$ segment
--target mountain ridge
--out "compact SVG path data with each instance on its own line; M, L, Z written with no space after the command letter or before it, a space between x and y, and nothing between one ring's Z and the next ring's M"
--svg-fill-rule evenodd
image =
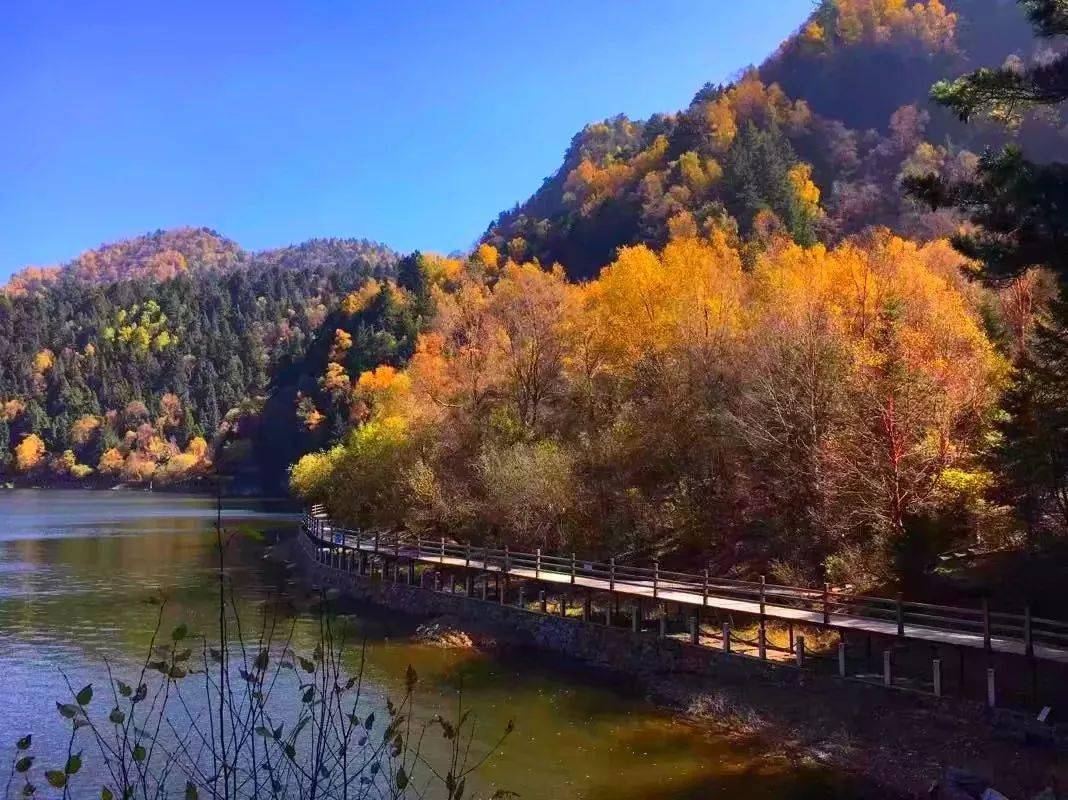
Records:
M101 244L62 264L48 267L28 266L14 273L0 290L8 294L21 294L66 278L102 284L133 279L168 280L180 275L208 271L222 272L249 267L278 266L294 269L309 267L346 267L360 260L374 267L396 261L400 255L385 245L365 238L315 237L293 244L253 251L245 249L235 241L206 226L178 226L173 228L159 229Z

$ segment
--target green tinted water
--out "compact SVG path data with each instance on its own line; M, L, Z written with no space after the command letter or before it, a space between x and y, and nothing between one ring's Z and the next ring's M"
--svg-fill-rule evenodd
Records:
M210 631L217 610L215 593L214 502L208 498L138 492L0 491L0 756L6 760L17 737L33 731L37 753L66 751L66 730L55 712L54 700L64 698L63 671L77 684L106 685L105 659L119 671L132 669L144 656L154 624L154 608L141 601L161 588L169 597L168 615L190 621L195 630ZM366 671L373 697L397 694L408 663L420 674L419 714L448 711L462 685L464 705L477 709L479 745L493 741L509 719L515 718L516 732L480 773L476 790L486 793L503 786L527 798L554 798L682 800L692 798L825 798L842 796L829 776L791 765L784 757L766 755L758 743L742 743L716 728L682 721L593 676L534 661L442 650L411 642L407 623L376 615L347 621L368 636ZM293 529L296 517L266 503L227 500L225 526L242 532L230 560L243 616L253 618L271 592L290 589L283 566L264 559L264 534ZM313 641L311 622L297 615L299 642Z

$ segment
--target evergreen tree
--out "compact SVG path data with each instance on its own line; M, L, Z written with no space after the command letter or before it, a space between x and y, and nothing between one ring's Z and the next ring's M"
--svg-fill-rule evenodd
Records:
M814 231L799 206L789 174L797 159L789 142L776 125L761 129L749 121L736 138L728 154L724 175L731 200L727 207L737 219L743 231L750 232L759 211L772 211L800 244L814 243Z
M11 433L9 425L6 420L0 419L0 472L6 469L11 457L10 453Z
M1049 266L1068 282L1068 163L1037 164L1027 159L1019 148L1007 145L1002 151L984 153L975 180L952 184L935 175L906 178L905 185L915 195L929 203L932 208L955 207L965 212L978 227L977 231L956 236L954 243L962 253L983 263L985 276L992 284L1011 280L1035 265ZM1054 106L1068 99L1068 52L1064 52L1025 68L1007 66L997 69L983 68L952 81L941 81L932 88L932 98L954 111L963 122L980 115L1012 123L1019 121L1023 112L1033 107ZM1040 38L1051 39L1068 36L1068 2L1064 0L1018 0Z
M1016 368L1015 379L1004 400L1007 419L1002 425L1003 441L997 453L1009 498L1016 506L1033 542L1042 533L1068 534L1068 287L1053 304L1047 317L1038 324L1029 351L1023 355Z

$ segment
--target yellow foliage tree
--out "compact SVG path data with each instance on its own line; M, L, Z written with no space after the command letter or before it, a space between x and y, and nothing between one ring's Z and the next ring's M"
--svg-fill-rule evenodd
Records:
M138 451L133 451L126 456L121 471L122 479L129 482L148 482L152 480L157 470L157 463L155 459Z
M921 43L931 52L954 49L958 14L949 11L940 0L929 0L909 3L905 0L832 0L836 16L835 33L844 44L851 45L864 42L886 43L898 38L907 38Z
M0 418L5 422L10 423L22 414L25 409L25 402L19 399L15 398L0 403Z
M46 450L43 440L37 434L31 433L24 437L20 443L14 448L16 469L20 472L30 472L42 466Z
M342 365L334 361L330 361L320 382L323 389L337 400L347 399L351 392L351 384L349 376Z
M58 476L70 476L77 465L77 460L73 450L67 450L58 456L53 458L50 466L52 471Z
M382 288L380 283L374 279L370 279L358 290L347 295L342 304L342 310L346 315L351 316L365 309L372 300L380 293Z
M97 468L100 473L106 475L117 475L122 469L125 462L125 457L120 449L114 447L108 449L102 454Z
M87 414L80 417L72 424L70 433L72 442L77 445L81 446L89 443L99 430L101 425L101 421L99 417Z
M351 349L353 341L351 334L342 329L336 329L332 346L329 355L329 360L333 362L339 362L343 361L347 353Z
M475 252L475 259L489 270L496 270L499 265L500 256L498 250L491 245L484 243L479 245Z

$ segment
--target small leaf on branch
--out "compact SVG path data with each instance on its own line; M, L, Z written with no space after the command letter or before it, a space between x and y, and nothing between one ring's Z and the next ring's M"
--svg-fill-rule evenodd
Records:
M61 770L50 770L45 772L45 777L49 784L55 788L63 788L67 782L67 774Z

